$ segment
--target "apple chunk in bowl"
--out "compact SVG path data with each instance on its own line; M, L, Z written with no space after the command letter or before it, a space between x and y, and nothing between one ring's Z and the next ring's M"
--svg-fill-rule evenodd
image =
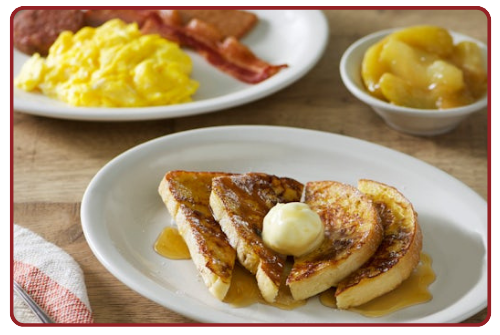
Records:
M393 29L381 31L367 36L354 43L345 51L340 64L341 77L348 90L361 101L371 106L378 115L390 126L400 131L417 135L436 135L452 131L463 120L473 113L484 109L487 105L487 48L483 43L458 33L445 31L441 28L429 26L420 26L406 29ZM407 32L411 29L427 30L422 33L409 37Z

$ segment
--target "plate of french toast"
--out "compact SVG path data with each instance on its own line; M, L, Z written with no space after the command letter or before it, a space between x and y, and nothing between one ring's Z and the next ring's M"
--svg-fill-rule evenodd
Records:
M114 276L132 289L162 306L200 322L233 323L333 323L339 324L453 323L462 321L487 306L487 204L479 195L458 180L438 169L412 157L381 146L345 136L303 129L271 126L227 126L197 129L169 135L142 144L123 153L104 166L91 181L83 197L81 211L82 226L87 242L98 259Z
M14 19L13 39L14 43L13 57L14 109L25 113L66 119L103 121L144 120L169 118L207 113L229 108L263 98L293 83L307 73L317 62L324 52L328 38L328 25L322 12L315 10L244 10L136 9L94 9L90 10L27 10L19 12ZM161 42L168 43L168 49L153 52ZM147 44L147 37L159 36L161 40ZM126 37L131 40L126 44L118 43Z

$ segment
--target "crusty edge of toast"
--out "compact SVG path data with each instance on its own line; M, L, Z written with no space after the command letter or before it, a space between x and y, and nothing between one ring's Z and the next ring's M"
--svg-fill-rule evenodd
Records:
M297 280L289 276L287 283L295 300L303 300L322 292L337 284L364 264L374 254L383 238L383 228L380 222L378 214L368 197L351 185L333 181L327 181L336 185L335 192L340 192L340 188L342 189L341 193L344 194L350 190L357 193L360 197L365 198L369 206L368 210L374 220L370 221L373 225L368 233L360 243L345 260L340 263L336 263L333 267L331 262L326 261L317 269L313 272L308 274L307 277ZM309 182L306 186L306 192L310 184L320 184L324 182Z
M231 281L226 282L221 277L214 273L206 265L208 262L203 255L198 249L198 245L191 229L187 218L180 205L174 198L169 187L168 181L164 178L163 179L158 190L169 212L176 223L180 234L186 243L190 253L192 260L201 276L210 293L222 302L230 287Z
M228 214L224 209L223 201L216 192L212 191L210 197L210 204L214 218L218 222L228 239L230 244L236 251L239 262L248 270L252 273L255 274L259 289L264 299L268 302L274 302L278 293L279 288L267 274L262 269L259 257L253 253L252 248L246 245L243 240L238 238L237 233Z
M340 309L347 309L350 307L358 306L378 297L393 290L409 277L420 260L420 255L422 248L423 238L420 226L418 222L418 216L414 209L412 204L394 187L377 182L374 182L381 186L390 188L395 190L394 199L397 203L404 203L408 209L406 214L409 215L409 219L414 222L415 228L415 233L409 247L404 256L399 259L396 265L395 265L387 271L381 273L375 277L367 278L362 278L358 284L348 287L338 287L336 293L337 307ZM370 183L372 180L362 179L358 183L366 182Z
M361 249L359 249L338 266L333 269L328 269L329 265L328 262L325 262L323 271L319 271L308 277L299 281L292 281L288 283L291 293L295 300L303 300L315 295L328 289L333 286L337 285L340 281L357 269L371 257L379 246L382 236L381 230L377 225L370 233Z
M414 240L411 245L406 254L399 260L397 264L388 271L381 274L374 278L363 278L358 284L343 290L340 294L336 294L337 306L340 309L348 309L348 308L361 305L393 290L397 287L410 276L413 270L418 264L420 260L420 254L422 243L422 234L419 226L417 223L417 229Z

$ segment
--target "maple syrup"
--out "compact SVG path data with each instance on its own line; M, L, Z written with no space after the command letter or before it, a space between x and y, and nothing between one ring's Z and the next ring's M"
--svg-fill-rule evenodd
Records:
M319 299L322 305L332 308L336 309L337 307L335 296L335 291L336 289L337 288L333 287L319 294Z
M422 253L420 262L413 272L410 277L394 290L370 301L360 306L353 307L348 310L370 317L378 317L383 316L413 305L426 302L431 300L432 296L427 287L435 280L435 274L432 268L432 260L429 255ZM336 289L332 288L320 294L320 302L327 307L336 308L336 304L334 295Z
M287 285L282 285L274 303L269 303L264 300L260 292L255 276L237 263L233 270L231 284L224 301L234 307L243 307L258 303L271 305L283 309L289 310L303 305L307 302L303 300L298 301L294 300ZM154 245L155 251L164 257L171 259L189 259L191 258L186 244L176 227L166 227L159 235ZM282 280L286 280L287 274L291 268L290 262L285 265L285 274Z
M164 257L171 259L190 259L191 257L187 246L179 232L176 227L165 227L162 231L158 237L154 245L154 249L156 252Z
M394 290L363 305L348 309L369 317L380 317L413 305L426 302L433 298L427 287L435 280L435 274L432 268L432 258L428 255L422 252L420 262L410 277ZM275 303L269 303L264 300L260 292L255 276L237 263L234 268L230 287L223 301L235 307L243 307L258 303L269 305L283 309L290 310L305 305L308 300L294 300L287 285L282 284ZM176 227L166 227L161 233L155 243L154 248L160 255L170 259L191 259L188 248ZM327 307L336 308L335 293L335 288L331 288L319 295L320 302ZM283 279L285 281L292 264L289 260L286 264Z
M248 271L238 264L235 264L232 275L230 287L224 299L225 302L235 307L245 307L257 303L264 302L257 284L255 277Z
M283 276L283 281L275 301L276 302L270 303L264 300L260 292L255 276L237 263L234 268L230 287L224 301L234 307L243 307L258 303L270 305L281 309L290 310L305 305L307 301L305 300L295 300L292 296L289 288L284 283L291 268L291 263L287 262L285 266L285 272Z

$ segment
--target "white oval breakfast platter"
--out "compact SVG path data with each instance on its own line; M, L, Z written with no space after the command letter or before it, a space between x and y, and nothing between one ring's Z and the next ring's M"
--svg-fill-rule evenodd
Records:
M487 280L487 205L485 200L461 182L442 171L419 160L387 148L350 137L302 129L268 126L232 126L199 129L173 134L150 141L129 150L112 160L99 171L89 185L82 200L81 213L82 227L88 243L99 261L118 279L135 291L160 305L200 322L240 323L446 323L462 321L486 307L488 293ZM235 308L211 296L198 274L191 260L170 260L159 255L152 249L156 238L165 226L173 223L157 191L161 179L168 170L246 172L262 172L294 178L302 182L318 180L334 180L355 185L360 178L369 178L396 187L412 202L418 214L423 234L423 251L432 257L436 280L429 288L434 298L429 302L409 307L383 317L371 318L352 312L324 307L315 296L305 305L289 311L261 304Z
M193 102L175 105L140 108L100 108L74 107L38 93L27 92L14 87L14 110L37 115L65 119L103 121L149 120L179 117L212 112L244 104L267 96L293 83L302 77L315 65L322 55L326 47L328 39L328 24L321 11L311 10L254 10L259 18L259 24L241 41L246 45L260 58L272 64L287 64L288 68L283 69L276 75L260 83L252 85L241 82L215 68L194 52L186 50L193 61L192 78L199 82L200 86L193 98ZM13 75L17 75L28 56L14 49L13 58Z

